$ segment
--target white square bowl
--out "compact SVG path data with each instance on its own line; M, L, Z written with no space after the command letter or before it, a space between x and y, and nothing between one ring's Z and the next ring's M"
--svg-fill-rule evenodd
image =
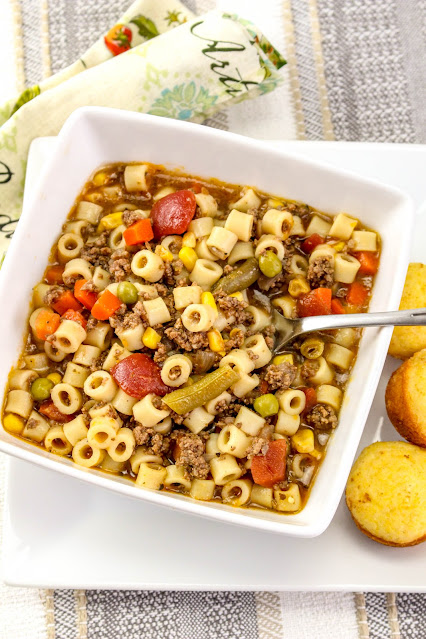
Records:
M395 310L398 306L407 268L414 215L410 199L398 190L269 147L259 141L193 124L106 108L86 107L74 112L61 130L55 151L43 174L37 189L26 201L23 212L2 269L0 281L0 304L5 310L0 316L0 385L3 405L8 373L19 357L26 328L32 287L41 279L51 248L78 193L94 170L104 164L115 162L147 161L208 178L214 177L228 182L251 185L269 193L305 202L330 214L346 211L380 233L383 243L380 269L376 279L370 309L374 311ZM362 338L358 356L346 393L338 427L332 438L305 508L298 514L289 516L258 509L238 509L214 503L196 502L181 495L140 489L124 478L78 467L71 460L58 457L0 430L0 450L25 460L128 496L221 521L297 537L313 537L322 533L330 523L339 502L376 389L388 347L392 329L367 329Z

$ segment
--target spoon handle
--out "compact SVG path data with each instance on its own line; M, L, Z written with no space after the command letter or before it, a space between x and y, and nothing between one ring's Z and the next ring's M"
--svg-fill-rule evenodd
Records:
M405 326L426 325L426 308L387 312L367 313L331 315L307 317L300 320L300 329L298 333L302 333L320 330L349 327L384 326Z

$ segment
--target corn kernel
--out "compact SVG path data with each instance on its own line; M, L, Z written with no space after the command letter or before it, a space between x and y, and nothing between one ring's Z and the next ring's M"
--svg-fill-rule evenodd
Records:
M299 453L311 453L315 449L314 440L314 434L312 430L306 429L300 429L291 439L293 445Z
M62 381L62 378L60 374L56 372L55 373L51 373L45 377L48 377L46 378L53 382L54 386Z
M276 198L269 198L267 203L268 207L272 208L276 208L284 205L283 201L280 200Z
M182 243L183 247L187 247L194 248L196 247L196 237L195 235L191 230L183 235L183 239Z
M218 311L216 303L214 298L211 292L203 292L201 296L201 303L210 306L214 311L217 318L218 312Z
M315 449L311 451L310 452L309 454L313 457L318 460L322 458L323 455L322 452L318 451Z
M161 245L157 245L155 249L155 253L164 261L172 262L174 258L173 259L173 254L167 249Z
M214 352L220 352L224 350L224 342L222 337L220 333L216 328L207 332L207 335L209 343L210 350Z
M239 300L240 301L244 301L244 299L243 295L241 291L238 291L229 295L231 296L229 297L233 297Z
M292 297L296 298L302 295L302 294L307 293L311 290L308 283L304 277L297 277L290 280L288 287L288 292Z
M345 244L343 241L340 241L333 245L333 249L334 248L336 252L342 252L345 248L346 245Z
M289 364L293 364L294 362L293 354L289 353L285 354L279 355L275 357L274 358L272 362L275 365L279 365L285 362L288 362Z
M179 252L179 257L182 262L187 270L191 272L193 269L198 258L196 253L193 248L187 247L183 247Z
M95 186L101 186L105 184L108 179L108 175L106 173L101 171L96 174L92 180L93 184L95 184Z
M116 212L105 216L100 220L97 231L99 233L106 230L113 230L119 226L123 223L122 218L122 212Z
M3 425L6 430L12 433L17 434L21 434L24 427L24 420L20 417L14 414L10 413L3 418Z
M155 349L161 340L161 336L155 330L150 327L147 327L142 337L142 341L145 347L152 349Z
M234 328L230 331L229 335L231 338L237 335L237 334L241 333L242 329L240 328Z

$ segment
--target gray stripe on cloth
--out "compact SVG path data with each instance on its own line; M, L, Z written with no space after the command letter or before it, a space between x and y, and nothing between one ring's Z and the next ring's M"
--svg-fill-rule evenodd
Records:
M386 593L365 593L365 600L367 619L369 631L369 639L390 639L390 628L387 607Z
M426 635L426 594L422 593L400 593L396 595L396 601L398 609L399 624L401 639L425 639Z
M400 2L395 3L398 22L401 33L401 39L404 55L405 71L410 99L413 109L413 120L416 142L426 143L426 68L425 64L426 54L426 0L416 0L407 11L407 6Z
M295 36L296 53L297 67L301 93L306 135L307 139L320 140L324 138L323 124L318 87L318 82L315 65L310 16L310 8L307 0L292 0L291 6Z
M87 639L250 639L258 639L255 599L255 593L245 592L162 592L140 591L87 591Z
M54 595L54 609L55 631L55 639L77 639L78 635L77 616L76 603L74 590L55 590Z
M107 0L100 0L96 2L88 2L88 0L48 0L49 10L49 30L52 73L56 73L77 60L101 35L112 27L131 4L131 0L115 0L111 2Z
M318 5L328 96L336 139L384 142L415 142L416 139L403 55L402 37L397 20L395 3L388 0L321 0Z
M25 82L26 86L30 86L40 83L43 78L43 70L41 50L42 50L41 21L41 3L35 0L20 0L22 20L22 37L24 52L24 64Z

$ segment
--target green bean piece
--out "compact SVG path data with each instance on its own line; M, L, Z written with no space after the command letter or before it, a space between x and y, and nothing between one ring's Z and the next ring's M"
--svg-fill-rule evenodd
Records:
M215 291L220 290L229 295L238 291L241 291L247 288L257 280L260 274L259 266L257 261L254 257L246 260L239 266L235 268L232 272L218 280L212 290Z
M223 392L227 390L230 386L239 380L240 376L235 370L228 365L218 368L204 376L193 384L187 387L181 388L166 395L162 398L163 402L179 415L183 415L188 412L203 405L207 402L215 398Z
M277 275L282 272L282 265L281 261L278 257L272 250L269 250L260 256L259 261L259 265L260 269L265 276L269 278L275 277Z
M269 393L269 394L262 395L256 398L253 405L254 409L264 418L277 414L279 410L279 403L277 399L273 394Z
M46 378L38 378L31 384L31 394L34 400L39 401L43 401L49 398L51 391L55 384L50 380Z
M123 281L119 283L117 290L117 295L120 300L125 304L135 304L138 300L138 291L135 285L127 281Z

